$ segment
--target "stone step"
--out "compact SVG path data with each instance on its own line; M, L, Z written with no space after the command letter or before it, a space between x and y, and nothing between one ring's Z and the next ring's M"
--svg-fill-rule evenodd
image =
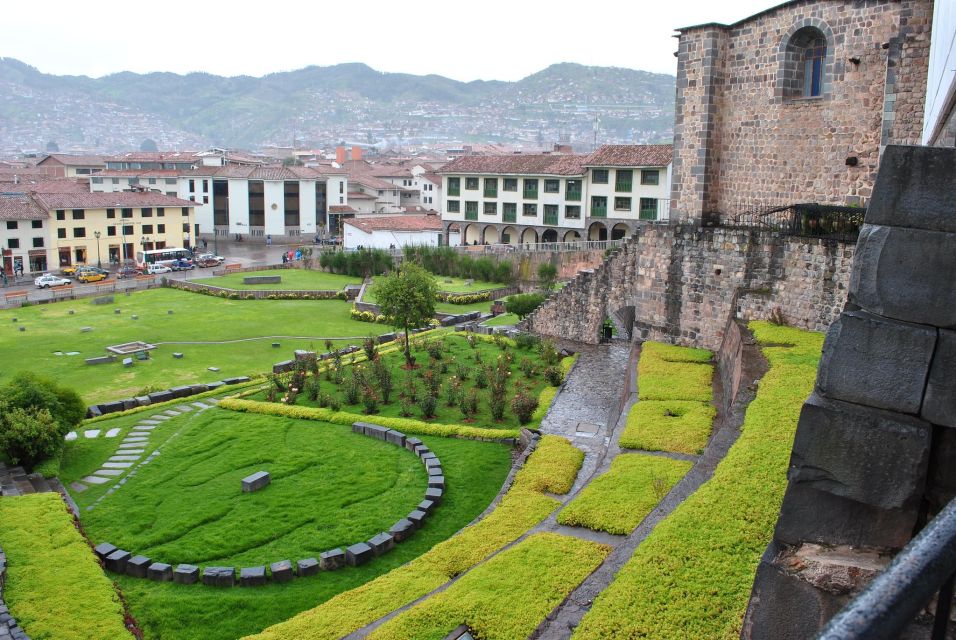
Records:
M65 438L65 441L73 441L77 439L78 435L76 431L71 431L66 434Z
M95 476L91 475L92 476L87 476L81 479L83 482L88 484L101 485L109 482L109 479Z
M121 449L116 452L116 455L120 455L124 456L128 455L131 456L135 455L137 456L145 453L145 449L141 448L128 448L126 449Z
M123 449L140 449L145 445L142 443L137 443L121 443L118 448L122 450Z
M108 438L112 438L116 437L121 433L121 429L119 428L114 428L109 430L105 433L105 437Z
M72 482L69 486L72 490L78 493L81 493L88 489L88 486L79 482Z
M107 460L110 462L134 462L140 459L141 455L114 455Z
M152 419L151 419L140 420L140 424L147 425L155 426L161 424L161 421Z
M85 430L83 433L85 438L92 439L98 437L101 431L97 429L93 429L91 430Z
M182 413L188 412L193 410L193 407L192 407L188 405L179 405L174 409L179 412Z
M113 477L121 475L126 471L123 469L100 469L96 471L95 470L94 475L101 476L108 476Z
M148 432L153 430L156 426L144 425L137 425L132 428L132 432Z
M151 418L149 419L155 420L164 421L169 419L169 416L166 416L161 414L157 414L149 417Z
M107 469L126 469L133 466L134 462L105 462L102 466Z

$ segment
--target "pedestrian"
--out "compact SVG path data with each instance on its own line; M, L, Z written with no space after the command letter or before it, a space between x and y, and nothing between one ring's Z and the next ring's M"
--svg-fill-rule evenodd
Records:
M208 246L208 241L205 239L202 240L203 245L203 249L206 250Z
M272 242L271 234L270 234L266 236L266 242L267 246L271 246Z
M24 273L24 269L22 260L15 262L15 275L16 275L18 271L20 277L23 277Z
M2 278L3 286L7 286L8 282L8 280L5 271L3 267L0 267L0 278Z

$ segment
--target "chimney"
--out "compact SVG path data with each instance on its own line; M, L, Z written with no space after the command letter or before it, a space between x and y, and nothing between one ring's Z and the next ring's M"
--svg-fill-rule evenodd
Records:
M352 160L357 161L362 159L362 151L361 147L357 146L352 146Z
M18 185L19 183L19 179L18 175L14 174L13 179L14 185Z
M336 161L340 166L344 164L346 160L346 150L344 146L337 146L336 149Z

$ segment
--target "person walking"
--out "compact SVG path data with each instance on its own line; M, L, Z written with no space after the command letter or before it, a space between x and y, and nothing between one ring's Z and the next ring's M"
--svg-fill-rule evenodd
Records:
M267 246L271 246L272 242L271 234L270 234L266 236L266 242Z
M4 267L0 267L0 278L2 278L2 283L5 288L8 284L8 280L5 271Z

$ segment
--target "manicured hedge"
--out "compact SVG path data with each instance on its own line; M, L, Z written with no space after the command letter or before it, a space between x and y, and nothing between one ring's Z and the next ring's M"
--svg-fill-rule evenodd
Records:
M7 579L3 595L11 614L34 640L48 639L65 640L114 640L134 637L125 628L123 608L113 585L105 575L88 544L74 526L72 517L58 493L45 493L14 497L0 498L0 542L7 557Z
M762 380L755 400L748 407L741 435L715 471L714 476L656 527L604 592L599 595L573 636L579 640L629 637L727 639L738 637L757 564L772 535L787 481L786 476L791 447L801 405L813 388L823 335L765 323L750 325L762 346L762 350L771 367Z
M515 487L533 491L565 495L572 487L584 458L584 453L573 445L566 439L558 436L544 435L534 453L535 464L527 465L516 474Z
M649 341L642 346L638 370L638 395L640 400L693 400L709 402L712 396L711 384L713 367L709 362L711 355L707 350L670 346Z
M471 571L450 587L394 618L368 636L374 640L388 640L396 638L440 640L460 624L467 624L478 638L507 640L528 637L545 617L585 578L601 564L611 550L608 546L572 537L542 532L532 536Z
M454 293L440 292L436 297L438 301L456 305L468 305L491 300L491 290L482 292L469 294L458 294Z
M528 480L544 474L537 468L542 465L561 478L576 477L582 459L566 454L561 457L562 462L556 464L549 456L559 449L552 440L562 440L554 436L547 436L548 444L537 448L524 467L529 470L522 481L517 479L496 509L483 519L436 546L415 560L353 590L341 594L314 608L249 638L256 640L333 640L342 637L419 598L457 576L499 549L515 540L547 516L560 504L558 500L533 489L539 483Z
M574 353L573 355L563 358L560 362L560 367L564 378L566 379L567 376L574 364L578 360L580 353Z
M621 454L614 459L608 471L595 479L558 514L557 521L561 524L580 526L621 535L629 534L653 510L666 494L691 468L692 463L658 456L635 454Z
M620 446L624 448L676 452L688 454L700 454L706 445L711 433L713 420L716 415L716 409L710 404L705 402L680 400L658 401L647 400L636 403L628 413L625 429L620 438Z

